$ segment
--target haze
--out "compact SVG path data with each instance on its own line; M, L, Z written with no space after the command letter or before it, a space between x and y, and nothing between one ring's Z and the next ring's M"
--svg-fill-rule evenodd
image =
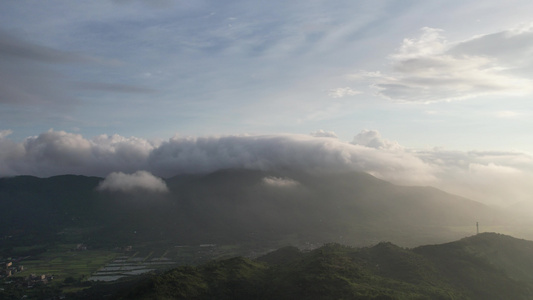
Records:
M432 186L488 204L504 206L531 201L533 173L532 117L533 33L531 1L515 1L512 5L499 1L308 1L304 2L194 1L105 1L91 2L57 1L35 2L7 1L0 3L0 177L20 175L49 176L63 174L97 175L118 186L129 186L129 181L161 191L167 189L159 179L187 173L203 173L230 168L263 170L297 169L312 172L363 171L396 184ZM287 186L298 184L289 178L268 178L264 184Z

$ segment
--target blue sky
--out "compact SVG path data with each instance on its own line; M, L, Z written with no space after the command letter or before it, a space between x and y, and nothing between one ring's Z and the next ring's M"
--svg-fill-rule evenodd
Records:
M183 162L164 172L148 162L156 152L180 139L182 146L194 139L194 146L205 150L199 140L216 139L217 147L236 137L232 148L266 136L289 139L297 147L311 147L313 137L323 141L322 149L337 149L358 146L374 149L364 159L385 153L395 158L409 156L420 161L420 176L406 180L385 171L385 164L355 168L398 183L433 185L474 198L483 198L472 190L492 181L499 182L506 171L516 174L506 179L523 185L498 189L498 198L524 199L533 173L533 140L530 133L533 128L532 82L533 64L533 2L525 1L167 1L1 1L0 6L0 147L4 153L0 158L0 175L30 174L44 177L64 172L103 176L114 171L134 172L144 168L160 177L182 172ZM253 154L235 154L230 164L222 153L217 162L199 162L203 171L232 166L264 167L259 158L251 163L242 157L259 157L264 150L255 147ZM131 146L145 163L134 168L125 168L126 157L117 155L118 144ZM68 150L57 145L87 145L93 157L86 161L79 147ZM459 189L455 184L463 177L474 176L476 181ZM388 167L398 174L414 169L414 164ZM72 163L61 160L59 169L54 159L69 157L61 150L72 154ZM350 148L349 165L362 154ZM496 177L476 177L475 171L487 175L487 170L494 172ZM91 168L96 160L103 166L113 165L117 168ZM102 151L116 155L104 162ZM521 194L506 196L511 189L519 190Z

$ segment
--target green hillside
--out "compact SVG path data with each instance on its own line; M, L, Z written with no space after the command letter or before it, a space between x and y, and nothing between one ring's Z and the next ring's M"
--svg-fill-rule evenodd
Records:
M306 249L327 245L309 252L303 252L294 247L286 247L256 259L238 258L214 261L206 265L182 267L163 274L108 284L97 283L77 288L94 287L77 295L88 300L115 293L118 287L122 286L119 296L124 298L253 299L358 299L528 299L533 281L533 243L498 234L482 234L450 243L406 249L423 244L435 244L464 237L474 229L475 220L486 227L513 223L513 216L482 204L429 187L408 187L394 185L363 173L313 174L292 171L272 172L230 169L207 174L183 175L166 179L169 193L157 194L140 191L133 193L101 191L96 189L103 178L68 175L45 178L25 176L0 179L0 257L46 259L45 252L82 243L93 251L118 251L132 246L147 257L156 252L162 255L171 249L180 264L202 263L211 258L232 255L256 255L283 245L291 245ZM202 249L201 245L217 245L212 249ZM179 256L175 249L185 250Z
M530 261L533 255L532 242L516 239L509 236L487 233L463 239L457 242L409 249L402 248L389 243L380 243L373 247L353 248L336 244L329 244L309 252L301 252L291 247L281 249L254 260L239 258L216 261L196 267L181 267L143 280L135 286L121 291L116 295L116 299L531 299L533 290ZM521 268L515 263L524 262Z
M183 244L216 244L255 243L290 239L292 244L338 242L351 245L366 245L385 240L404 246L412 246L456 239L472 232L473 222L478 221L487 226L498 226L511 218L501 212L477 202L449 194L430 187L411 187L397 186L363 173L325 174L311 174L293 171L271 172L230 169L202 175L182 175L165 180L171 192L166 194L103 192L96 189L102 178L67 175L45 178L24 176L0 179L0 200L3 208L0 212L0 236L11 238L4 245L25 243L29 245L53 241L58 239L89 244L93 247L109 247L167 240ZM290 181L291 185L268 184L268 179L275 182Z

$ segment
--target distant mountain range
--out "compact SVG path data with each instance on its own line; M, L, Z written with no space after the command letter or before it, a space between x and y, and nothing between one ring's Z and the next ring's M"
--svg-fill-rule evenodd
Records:
M476 221L485 226L498 226L509 223L509 216L493 208L465 198L449 194L434 188L397 186L364 173L314 174L292 171L272 172L237 169L229 169L202 175L181 175L165 180L170 192L164 194L139 191L133 193L98 191L97 186L104 178L67 175L44 178L22 176L0 179L0 236L6 240L15 239L36 243L58 239L83 242L93 247L129 244L142 241L170 240L179 244L259 242L287 239L296 243L315 242L338 242L351 245L367 245L384 240L407 246L448 241L475 233Z
M215 261L197 267L183 266L163 273L146 276L134 282L96 286L77 295L82 299L92 299L107 295L114 299L484 299L531 299L533 294L533 242L493 233L483 233L450 243L418 247L413 249L402 248L390 243L383 242L371 247L353 248L335 244L329 244L309 252L302 252L296 247L286 247L252 260L240 257Z

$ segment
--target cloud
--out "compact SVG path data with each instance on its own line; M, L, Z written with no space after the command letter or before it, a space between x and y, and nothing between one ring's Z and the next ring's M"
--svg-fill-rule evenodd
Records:
M89 60L85 57L75 53L63 51L52 48L39 45L28 42L16 36L10 34L0 29L0 56L8 59L29 60L46 63L58 63L81 62Z
M339 88L333 89L329 91L328 95L333 98L343 98L347 96L352 96L362 93L359 91L354 90L349 87L345 87L343 88Z
M365 129L355 136L352 142L352 144L358 145L362 145L368 147L379 149L401 149L402 147L396 142L387 140L382 138L380 132L373 130L367 130Z
M109 92L122 93L143 94L147 94L155 92L153 89L142 87L128 85L120 84L107 83L97 82L80 82L75 85L81 89L101 91Z
M7 137L12 134L12 130L0 130L0 176L12 175L16 175L19 173L12 169L12 163L21 161L25 158L23 158L24 149L22 144L9 140Z
M78 174L103 176L114 171L133 172L146 167L146 159L155 145L148 141L134 137L128 138L116 135L111 136L101 135L89 140L78 134L69 133L62 131L56 131L52 129L37 136L28 137L22 143L17 143L5 138L0 140L0 149L4 150L1 155L3 167L0 171L0 176L23 174L41 176L49 176L61 174Z
M316 137L323 137L334 138L338 138L337 134L335 132L331 131L317 130L319 131L317 131L310 133L311 136Z
M405 152L395 152L389 149L377 149L359 145L354 145L331 138L320 138L304 135L273 135L251 136L247 135L198 137L175 137L159 143L151 142L141 138L103 135L87 139L78 134L50 130L37 136L29 137L22 142L17 143L5 138L0 141L0 147L5 148L0 176L5 176L21 174L44 176L63 174L77 174L101 176L117 171L131 173L137 170L146 170L160 177L167 177L185 173L205 173L227 168L241 168L265 170L297 169L309 172L334 172L355 170L368 172L385 179L402 178L417 181L433 178L431 169L424 165L422 161L414 156Z
M362 71L351 78L363 78L369 81L376 90L378 95L395 101L418 102L428 103L433 102L458 100L476 97L483 95L522 95L530 92L532 82L529 75L523 75L523 67L532 65L531 53L533 52L533 28L529 27L520 31L510 30L498 33L474 37L465 41L457 42L449 42L444 38L442 29L424 27L420 38L404 39L398 50L389 57L392 69L390 72L370 72Z
M146 171L138 171L132 174L127 174L120 172L114 172L110 174L98 185L97 190L103 191L120 192L128 192L145 191L161 193L168 192L168 188L163 180Z
M54 112L58 110L63 110L74 103L78 103L80 92L93 91L102 91L107 92L144 94L151 93L155 90L143 87L116 83L79 81L91 73L88 67L117 66L117 61L90 56L80 53L53 48L29 41L0 29L0 104L7 104L14 106L38 107L40 111L47 110ZM74 69L84 67L84 72L77 71L72 73ZM74 82L69 80L75 78Z
M90 61L87 57L74 53L55 49L28 42L18 37L0 30L0 103L19 104L34 104L39 103L43 104L56 103L68 103L71 98L66 91L69 88L61 81L66 78L53 67L56 65L62 65L76 63L84 63Z
M503 31L487 34L479 35L455 44L447 51L452 55L481 56L491 57L497 59L505 69L521 68L528 65L531 67L531 54L533 50L533 22Z
M110 174L105 182L125 182L123 186L134 186L129 181L141 186L141 182L154 182L152 176L167 177L188 173L206 173L229 168L240 168L271 171L296 170L312 173L330 173L354 171L366 172L379 178L401 185L430 185L486 203L512 203L530 198L533 191L533 157L525 153L493 151L453 151L439 148L419 150L403 147L399 143L383 138L379 132L374 130L364 130L355 136L352 143L333 138L319 138L307 135L242 135L195 137L175 137L159 142L148 141L143 138L102 135L89 139L77 134L51 130L18 142L9 139L9 131L3 130L0 139L0 176L24 175L49 176L63 174L77 174L99 176ZM264 184L290 185L288 178L269 178Z
M510 119L520 117L524 115L524 113L513 111L505 110L503 111L499 111L495 113L495 115L497 118L501 118Z
M434 185L447 191L486 203L492 204L505 205L531 199L533 176L533 156L518 152L492 151L473 151L463 152L436 148L431 150L417 151L413 153L427 164L435 166L438 171L438 182Z
M164 176L174 175L178 172L210 172L218 169L229 168L241 168L267 170L297 169L309 172L338 172L355 170L369 172L381 178L400 179L423 181L432 179L431 170L415 157L407 153L401 153L390 151L380 151L376 149L349 144L335 139L319 139L314 137L302 135L265 135L263 136L235 136L188 138L177 137L163 143L151 152L148 163L152 168Z
M266 185L276 187L291 187L298 186L300 183L292 179L288 178L283 178L270 176L268 177L263 177L262 182Z
M5 138L13 133L13 131L11 130L0 130L0 140Z
M170 0L138 0L134 1L126 0L112 0L112 2L123 5L130 5L133 3L138 2L136 3L141 3L146 6L161 9L167 9L175 5L177 5L176 3Z

